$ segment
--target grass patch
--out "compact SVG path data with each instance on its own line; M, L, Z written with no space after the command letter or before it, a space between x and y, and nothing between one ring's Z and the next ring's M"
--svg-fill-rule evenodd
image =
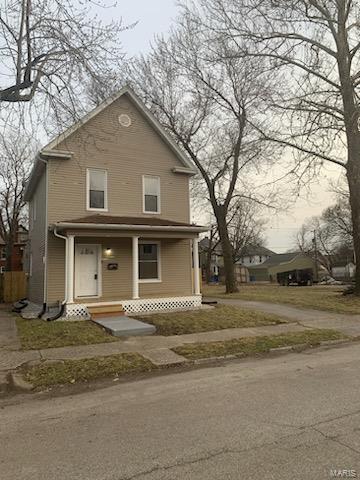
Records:
M277 285L239 285L240 292L233 294L225 294L225 290L223 286L204 286L203 291L204 296L255 301L262 301L282 304L287 304L302 307L347 314L360 314L360 299L352 295L342 296L343 286L336 287L326 286L292 287L285 287Z
M21 318L17 318L17 327L23 351L24 350L43 349L79 345L84 345L113 342L119 340L111 335L91 321L82 321L68 322L62 321L46 322L42 320L26 320Z
M165 336L195 333L225 329L232 328L253 327L265 325L271 325L287 323L285 319L269 314L243 309L239 307L220 305L212 309L197 310L181 312L175 312L147 315L142 317L140 316L136 317L146 322L156 326L156 334Z
M188 344L171 349L176 353L190 359L195 359L206 358L230 355L237 355L246 356L259 353L265 353L274 348L286 346L293 346L301 344L306 344L310 346L318 345L322 341L344 339L349 338L335 330L319 329L300 332L283 334L271 336L249 337L224 341Z
M152 370L156 368L150 361L138 354L130 353L100 357L96 357L87 359L71 360L67 360L46 364L37 365L27 369L21 369L25 379L36 387L47 387L56 385L87 381L106 377L114 375L118 376L126 374L144 372Z

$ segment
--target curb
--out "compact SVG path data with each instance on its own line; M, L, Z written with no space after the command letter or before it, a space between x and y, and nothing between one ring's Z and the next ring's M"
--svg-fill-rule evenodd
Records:
M355 340L353 338L350 338L346 339L342 339L325 341L321 341L320 344L322 346L328 346L340 344L347 343L351 343Z
M8 376L8 382L9 386L12 390L24 392L29 392L33 390L34 386L30 383L25 380L24 379L22 375L18 373L10 372Z
M192 361L194 365L202 365L208 363L212 363L217 361L238 359L245 358L252 358L255 356L271 354L284 354L293 352L296 353L300 353L307 349L311 349L324 346L333 346L348 343L352 343L353 339L340 339L336 340L322 341L315 345L303 344L273 348L266 352L260 353L253 355L247 355L243 353L234 354L222 356L215 357L211 357L196 359Z
M5 394L8 392L9 388L8 373L6 372L0 372L0 396L1 394Z

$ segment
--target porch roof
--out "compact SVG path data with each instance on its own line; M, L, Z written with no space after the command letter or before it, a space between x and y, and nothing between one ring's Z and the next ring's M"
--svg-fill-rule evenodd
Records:
M207 227L186 223L154 217L132 217L114 216L97 214L71 220L60 221L54 225L61 229L80 229L103 230L108 230L153 231L184 232L191 233L199 233L207 231Z

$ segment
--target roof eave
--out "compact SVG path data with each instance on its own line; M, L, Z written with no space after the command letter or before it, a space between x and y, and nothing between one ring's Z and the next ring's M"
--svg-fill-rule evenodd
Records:
M164 226L157 225L155 226L151 225L117 224L106 224L84 223L58 222L53 226L63 229L68 229L72 228L79 229L111 230L130 231L146 230L153 231L180 232L199 233L208 231L208 228L203 226L181 226L177 225L171 226L172 225Z
M193 176L197 174L197 171L193 169L182 167L174 167L172 170L173 173L185 174L186 175Z
M29 179L25 188L24 195L24 200L27 202L31 200L34 191L36 187L38 181L45 169L48 160L54 158L61 160L66 160L72 158L73 152L57 150L48 151L47 149L41 149L35 157L34 164L30 174Z

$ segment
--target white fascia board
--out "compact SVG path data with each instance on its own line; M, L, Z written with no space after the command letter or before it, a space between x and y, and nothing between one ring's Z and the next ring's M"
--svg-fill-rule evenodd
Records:
M128 230L133 231L146 230L155 231L176 232L180 232L199 233L208 231L210 229L208 227L200 226L195 226L197 225L187 227L181 226L160 226L142 225L110 224L79 223L62 222L58 222L55 227L64 228L86 229L105 230Z
M194 169L192 169L184 167L174 167L172 170L173 173L185 174L188 175L193 176L197 174L197 171Z

